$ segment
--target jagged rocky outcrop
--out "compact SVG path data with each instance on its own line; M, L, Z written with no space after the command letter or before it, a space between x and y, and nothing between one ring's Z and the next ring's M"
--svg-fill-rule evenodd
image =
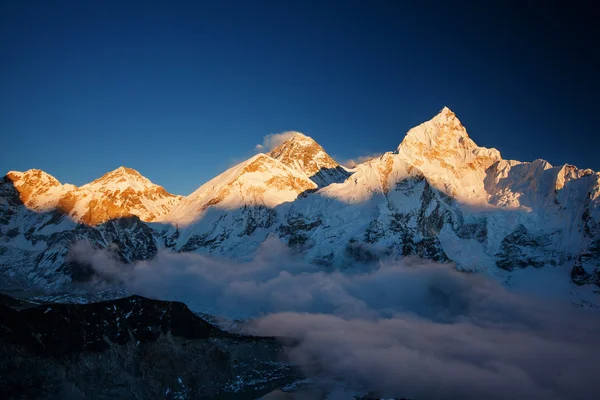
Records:
M110 248L125 262L151 258L162 248L169 251L207 253L247 260L268 237L277 237L305 259L326 268L342 268L380 260L415 256L442 262L454 262L460 270L488 272L507 280L510 274L529 268L559 268L564 280L572 282L572 290L598 284L600 265L600 173L567 165L554 167L545 161L522 162L502 159L500 151L477 146L457 116L447 107L430 120L410 130L396 149L348 170L340 166L310 137L296 132L285 142L267 154L258 154L214 178L185 198L162 196L135 171L119 169L82 188L100 209L86 214L77 206L69 207L70 197L59 193L75 191L39 171L8 174L0 188L0 267L5 273L22 276L41 286L53 287L90 272L84 267L70 264L67 256L69 244L77 240L88 240L97 248ZM103 204L115 198L121 211L112 214ZM146 187L133 193L127 187ZM101 216L96 220L88 220L84 215ZM125 193L138 201L122 199ZM53 203L57 196L63 200Z
M194 314L182 303L153 300L137 296L89 304L38 304L0 294L0 349L3 355L0 365L0 397L5 398L127 398L131 396L142 399L161 398L214 398L214 396L247 397L249 392L261 395L290 382L298 377L298 371L286 364L282 349L275 339L234 335L218 329Z

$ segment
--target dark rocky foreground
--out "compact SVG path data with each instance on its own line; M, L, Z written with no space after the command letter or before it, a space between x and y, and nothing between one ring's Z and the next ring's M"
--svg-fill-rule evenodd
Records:
M211 398L234 399L255 399L298 378L298 372L286 363L282 348L274 339L236 335L218 329L194 314L183 303L153 300L137 296L89 304L64 304L50 303L38 304L0 294L0 399L114 399L118 398L137 399L206 399Z

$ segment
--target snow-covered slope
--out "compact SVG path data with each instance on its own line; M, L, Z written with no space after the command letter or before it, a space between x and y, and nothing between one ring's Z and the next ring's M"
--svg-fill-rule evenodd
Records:
M178 206L169 214L166 220L181 225L188 225L201 219L203 215L210 207L229 210L249 206L264 206L272 208L282 203L294 201L298 195L306 191L318 187L307 176L288 167L279 161L261 153L231 168L208 182L182 200Z
M116 247L120 258L130 260L152 257L158 248L209 253L247 260L267 237L278 237L307 260L325 268L355 266L367 262L413 256L455 263L460 270L483 271L515 286L534 279L531 271L547 271L564 291L578 294L600 284L600 174L568 165L554 167L545 161L521 162L502 159L498 151L477 146L455 114L446 107L432 119L408 131L397 149L348 170L338 165L313 139L298 133L268 154L259 154L222 173L183 199L169 194L134 171L122 167L81 188L62 184L40 170L9 174L4 180L0 203L0 227L3 237L0 247L1 268L40 283L68 267L65 248L76 238L90 238L97 247ZM131 214L140 218L120 219Z
M288 167L279 161L264 154L259 154L231 168L213 179L185 198L181 202L166 219L171 225L161 231L164 245L182 251L218 252L232 257L241 258L249 257L265 238L268 231L277 225L277 213L275 209L279 207L287 207L300 196L316 189L317 185L304 174Z

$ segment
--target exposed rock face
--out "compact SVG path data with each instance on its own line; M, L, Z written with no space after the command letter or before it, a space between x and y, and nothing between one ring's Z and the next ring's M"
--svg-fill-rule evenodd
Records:
M500 268L511 271L515 268L540 267L547 265L556 264L558 260L550 258L546 258L549 253L546 248L551 244L551 240L548 236L531 234L524 225L519 225L514 231L503 239L501 244L500 251L497 255L498 259L495 264Z
M0 349L3 355L0 365L0 397L5 398L139 398L145 399L160 398L172 399L243 395L247 392L258 394L268 392L297 378L298 372L285 363L284 354L274 339L233 335L220 330L195 315L182 303L151 300L137 296L91 304L35 304L0 294Z

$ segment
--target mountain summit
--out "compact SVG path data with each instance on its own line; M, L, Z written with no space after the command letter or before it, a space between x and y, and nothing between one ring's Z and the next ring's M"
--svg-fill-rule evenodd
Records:
M87 209L83 221L91 226L107 220L130 215L134 215L147 222L159 221L163 219L179 201L181 197L169 193L162 187L153 183L134 169L122 166L85 185L81 186L73 196L78 199L79 208Z
M454 197L471 202L483 203L487 202L487 194L484 188L483 181L486 175L486 169L502 158L499 151L478 146L469 136L461 122L449 108L444 107L441 112L428 121L408 131L397 150L402 159L418 168L427 176L430 183Z
M293 136L272 151L267 154L271 157L278 160L287 166L299 172L303 173L312 180L320 187L326 186L332 183L341 182L345 180L350 174L331 157L325 151L319 144L310 137L298 132L293 132Z
M131 181L142 181L146 183L150 181L142 176L137 170L123 166L118 168L105 174L91 183L102 182L118 181L119 180L123 181L127 179Z

